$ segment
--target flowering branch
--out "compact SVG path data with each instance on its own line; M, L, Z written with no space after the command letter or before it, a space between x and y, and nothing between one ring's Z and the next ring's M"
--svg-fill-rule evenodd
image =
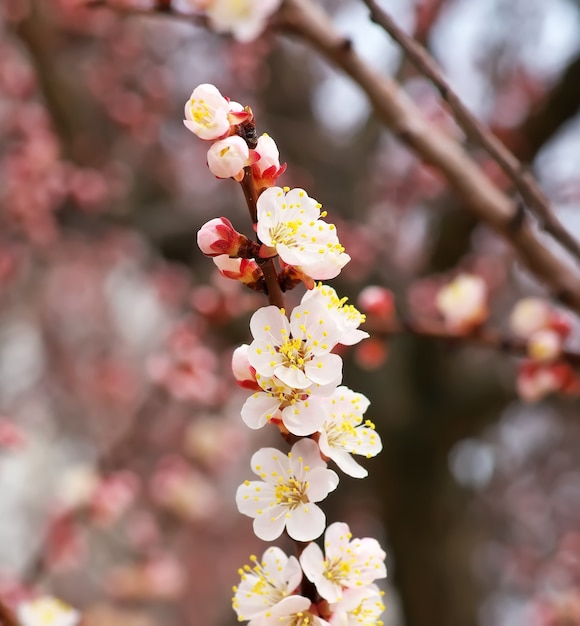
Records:
M467 207L477 218L485 222L512 245L524 265L548 286L555 298L580 313L580 276L577 271L553 253L542 244L521 207L514 203L491 182L468 154L455 140L427 121L415 104L396 83L374 71L356 54L349 40L337 32L330 18L321 7L307 0L286 0L278 14L277 27L305 40L330 61L339 67L361 87L374 107L377 115L394 133L420 156L440 169L447 177L452 185L464 199Z
M439 67L423 46L401 29L387 12L380 8L375 0L363 0L371 12L371 19L385 30L403 49L414 65L435 85L441 96L449 105L457 121L469 138L478 142L500 166L516 187L524 200L534 212L542 229L549 233L566 249L580 261L580 243L563 226L554 213L549 201L530 172L500 140L473 115L443 77Z

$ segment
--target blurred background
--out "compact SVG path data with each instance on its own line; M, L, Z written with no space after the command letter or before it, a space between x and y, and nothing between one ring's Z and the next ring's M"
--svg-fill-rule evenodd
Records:
M238 568L266 548L234 505L235 487L250 473L248 458L260 446L280 442L276 432L248 431L238 414L247 392L235 387L229 366L232 350L249 339L248 318L266 299L219 275L194 244L197 228L221 214L249 236L252 231L240 188L232 181L216 180L205 167L206 146L182 127L183 105L196 85L208 81L255 112L259 132L269 132L289 166L279 184L303 187L325 206L352 260L332 286L353 301L367 284L391 288L400 313L435 319L434 293L459 270L483 275L491 292L491 326L506 332L509 310L520 297L545 293L518 265L512 251L488 229L472 219L438 172L422 163L375 120L361 91L300 42L273 31L245 46L171 15L126 15L120 10L80 9L76 0L1 0L0 13L0 595L12 602L40 587L85 610L87 623L95 626L234 625L230 599ZM371 475L365 482L341 476L341 487L327 501L328 519L348 521L355 536L377 536L388 551L385 626L580 626L580 428L578 399L553 396L531 406L516 397L516 359L481 347L403 336L371 339L345 353L345 383L372 399L367 416L377 424L385 449L365 464ZM536 174L568 229L580 234L580 1L568 0L390 0L382 5L437 58L457 93ZM322 3L367 62L399 81L428 118L462 142L462 134L428 82L415 72L359 0L328 0ZM466 144L489 175L510 193L508 183L483 153Z

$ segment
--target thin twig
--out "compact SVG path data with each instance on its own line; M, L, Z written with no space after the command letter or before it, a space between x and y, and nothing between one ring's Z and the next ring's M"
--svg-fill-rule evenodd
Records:
M510 200L484 173L478 165L456 140L443 132L428 120L398 84L369 67L355 52L350 40L339 34L327 13L318 5L309 0L285 0L276 20L278 28L303 39L353 79L367 95L379 119L422 158L442 171L447 177L451 185L464 199L466 208L478 218L486 223L511 244L525 266L548 286L554 297L575 311L580 313L580 275L575 267L562 260L542 244L526 216L520 216L516 203Z
M379 25L400 45L416 68L432 82L451 109L455 118L469 139L477 141L499 165L518 190L524 200L534 213L542 229L550 234L577 259L580 260L580 244L564 227L554 213L549 201L530 172L500 140L470 112L444 78L440 69L432 57L423 46L399 27L387 12L380 8L375 0L363 0L371 13L371 20Z

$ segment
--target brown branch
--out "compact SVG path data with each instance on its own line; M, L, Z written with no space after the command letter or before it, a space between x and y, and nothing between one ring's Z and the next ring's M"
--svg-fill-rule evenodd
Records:
M2 598L0 598L0 626L20 626L20 623L17 618L14 612L3 602Z
M540 150L556 133L564 124L578 113L580 108L580 56L577 56L563 72L558 83L553 87L548 95L538 106L533 108L529 116L510 135L515 138L516 144L512 148L519 158L530 163L535 158Z
M380 26L400 45L416 68L434 84L443 98L448 104L456 120L469 138L478 142L499 165L512 182L536 216L542 229L550 234L575 257L580 261L580 244L563 226L554 213L547 198L532 175L505 145L470 112L443 77L440 69L425 48L418 43L413 37L406 34L385 11L378 6L375 0L363 0L371 12L371 19Z
M373 70L355 53L350 42L337 32L330 18L321 7L307 0L286 0L278 15L277 24L282 29L303 39L346 73L363 89L373 106L378 117L403 141L425 160L439 168L447 177L450 183L463 198L468 209L479 219L486 223L511 244L526 267L548 286L554 296L575 311L580 312L580 276L574 268L543 246L525 214L491 182L460 144L427 120L414 103L397 84Z
M276 306L281 309L285 309L285 299L279 282L278 275L273 259L257 259L263 273L265 281L269 303ZM240 183L242 188L253 225L257 222L257 203L258 195L250 167L246 167L244 173L244 177Z
M441 324L404 318L397 321L385 323L369 318L368 324L364 328L374 336L389 337L401 335L408 335L465 344L471 344L519 357L525 357L527 353L527 342L512 336L504 335L496 330L487 328L481 328L469 333L454 333ZM561 359L576 367L580 367L580 353L568 350L562 350Z

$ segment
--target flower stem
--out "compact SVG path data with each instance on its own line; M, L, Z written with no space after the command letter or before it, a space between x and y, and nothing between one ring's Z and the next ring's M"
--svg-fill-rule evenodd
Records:
M278 278L278 274L273 259L256 259L263 271L269 303L276 306L281 309L285 308L285 300ZM253 225L257 224L257 204L258 196L250 166L244 169L244 176L240 184L241 185Z

